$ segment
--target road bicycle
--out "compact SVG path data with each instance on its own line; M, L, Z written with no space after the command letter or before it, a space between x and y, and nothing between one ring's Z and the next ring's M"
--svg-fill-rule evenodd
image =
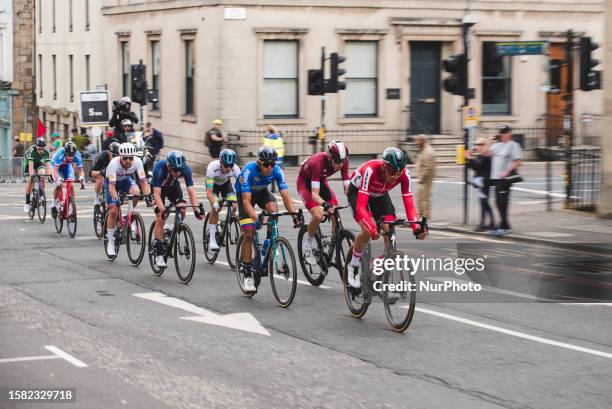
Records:
M216 241L219 246L219 250L209 250L208 246L210 239L210 233L208 229L209 220L211 213L209 212L205 218L203 228L203 247L205 257L209 264L214 264L220 251L221 247L225 247L227 259L230 269L234 270L235 266L233 259L236 253L235 247L238 241L240 233L240 226L238 218L232 211L232 206L235 201L227 201L222 198L219 202L219 210L218 214L219 218L216 234L215 235ZM225 219L221 221L220 213L225 204L227 208Z
M73 189L72 184L75 179L65 179L61 184L59 196L57 202L57 216L54 220L55 228L58 234L62 232L64 220L66 221L69 237L74 238L77 228L77 210L74 198L70 193ZM82 191L84 188L84 182L80 181Z
M108 224L112 215L109 210L106 212L103 230L103 243L105 252L109 260L113 261L117 258L121 244L125 244L129 260L134 266L138 266L143 260L146 244L146 232L144 222L142 216L134 210L133 199L142 200L145 196L141 195L132 195L121 192L119 195L120 204L117 208L114 233L114 237L115 255L109 255L107 246L108 242ZM128 210L126 215L122 215L121 206L126 198L128 201Z
M302 226L298 235L298 255L303 273L310 284L314 286L320 286L324 281L329 271L330 267L335 267L338 271L341 278L345 262L345 254L352 245L354 241L354 234L343 227L339 211L348 208L348 206L336 207L331 215L326 212L321 224L327 221L332 221L332 226L335 226L335 232L333 228L331 234L323 234L319 226L314 237L316 244L314 251L315 263L310 263L306 260L304 247L307 235L307 225Z
M106 218L107 210L107 206L105 198L105 189L104 186L98 195L100 206L94 206L93 221L94 228L95 234L98 239L102 239L104 234L104 222Z
M167 265L168 258L173 258L178 278L182 283L187 284L192 280L195 271L196 255L195 240L191 228L185 224L181 215L181 208L197 208L201 214L204 214L204 209L201 203L197 206L179 206L172 204L165 209L165 219L170 213L174 213L174 222L172 226L165 224L163 237L164 245L164 259ZM166 268L157 266L155 260L157 254L153 245L155 239L154 232L157 221L153 221L150 227L148 243L148 251L150 264L154 274L161 277ZM184 259L185 265L181 264L181 259Z
M52 176L50 175L41 175L35 174L31 176L32 193L31 198L30 209L28 214L31 221L34 219L35 212L37 213L40 224L45 224L47 210L46 195L43 185L43 178Z
M261 277L266 276L270 273L270 284L276 300L280 306L286 308L291 304L295 296L297 283L297 272L294 252L288 239L279 235L278 226L278 219L283 216L297 216L303 224L303 214L301 209L297 212L276 212L270 213L264 210L259 216L258 223L262 226L269 226L271 230L270 237L264 242L264 246L260 244L258 231L255 229L252 252L253 261L251 271L256 289L260 285ZM245 239L244 233L238 238L236 253L236 272L239 285L243 294L249 298L255 295L257 291L251 292L244 288L245 265L243 261L242 248L242 243ZM263 218L267 216L268 220L264 223Z
M383 254L375 258L372 255L370 242L363 250L359 270L361 282L361 287L357 289L350 286L348 282L349 263L345 263L343 277L345 299L350 312L354 318L363 318L372 300L376 296L382 299L387 320L391 327L398 332L403 332L408 328L414 315L416 299L416 282L413 265L409 261L408 270L404 269L394 263L391 269L384 268L382 274L376 276L373 272L374 259L382 259L381 266L386 266L385 261L389 259L396 260L399 256L403 261L407 255L401 250L397 250L395 226L402 225L409 226L413 224L421 225L417 234L427 231L427 219L423 217L421 221L411 222L403 220L397 220L393 222L385 223L389 225L389 230L381 234L389 238L388 243L385 247ZM380 233L383 223L382 217L377 223L377 228ZM346 260L350 260L352 256L352 246L347 253Z

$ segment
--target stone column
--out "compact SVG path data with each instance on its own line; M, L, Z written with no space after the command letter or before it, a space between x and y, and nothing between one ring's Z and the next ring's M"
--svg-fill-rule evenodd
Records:
M34 69L35 38L34 15L34 0L13 0L13 79L12 88L20 93L13 98L13 132L15 136L22 132L32 131L31 127L32 123L31 118L33 114L34 104L34 78L35 74ZM24 119L28 122L24 130ZM24 118L26 114L29 118Z
M606 0L605 9L605 38L603 46L604 50L604 68L603 72L604 106L604 123L602 129L601 141L602 149L602 181L599 199L598 212L600 217L612 218L612 0Z

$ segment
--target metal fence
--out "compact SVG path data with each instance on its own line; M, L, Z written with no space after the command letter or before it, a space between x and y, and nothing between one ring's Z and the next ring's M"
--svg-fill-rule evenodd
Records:
M575 148L566 152L566 163L570 172L567 183L566 200L566 207L577 210L588 211L596 211L601 183L601 148L597 147L589 147L587 148Z
M22 166L23 162L23 158L0 158L0 183L15 183L23 181L23 170Z

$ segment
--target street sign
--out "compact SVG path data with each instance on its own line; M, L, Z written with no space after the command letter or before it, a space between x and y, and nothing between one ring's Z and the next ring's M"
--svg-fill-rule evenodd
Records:
M108 91L101 91L84 91L80 92L80 102L79 106L80 110L80 119L82 125L91 125L108 124L110 117L110 100Z
M464 122L464 127L474 127L478 126L479 122L479 110L478 106L465 106L464 108L463 106Z
M534 55L548 54L548 41L516 41L514 42L500 42L496 43L496 49L498 57L499 56Z

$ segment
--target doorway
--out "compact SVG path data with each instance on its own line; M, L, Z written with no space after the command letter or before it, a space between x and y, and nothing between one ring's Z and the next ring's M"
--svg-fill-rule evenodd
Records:
M425 133L430 134L438 134L440 131L440 82L441 78L440 65L441 46L440 42L410 42L410 107L409 111L410 117L409 121L411 134Z

